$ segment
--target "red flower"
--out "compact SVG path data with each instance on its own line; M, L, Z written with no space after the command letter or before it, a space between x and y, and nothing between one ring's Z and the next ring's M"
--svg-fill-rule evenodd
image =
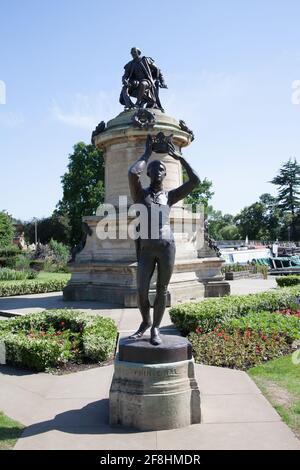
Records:
M195 331L197 334L198 332L198 334L203 332L203 329L201 327L197 327Z
M261 353L261 349L258 344L257 346L256 344L256 353L259 354Z
M63 321L61 321L60 324L61 327L65 326L65 322Z
M263 341L267 341L268 337L264 335L261 336L261 337Z

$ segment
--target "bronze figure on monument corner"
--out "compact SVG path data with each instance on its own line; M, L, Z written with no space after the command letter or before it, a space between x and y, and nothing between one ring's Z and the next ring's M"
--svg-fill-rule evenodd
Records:
M138 108L156 108L163 111L159 96L159 88L167 88L164 78L160 70L155 63L153 59L149 57L141 56L141 50L134 46L131 50L132 60L125 65L122 80L123 85L120 96L120 103L125 106L125 109ZM137 99L135 105L130 98L131 96Z
M159 345L162 341L159 335L159 328L166 306L168 285L173 271L175 256L175 242L169 219L171 207L184 198L197 186L200 180L198 176L175 147L172 141L172 135L167 137L161 132L154 137L148 135L144 154L130 167L128 173L130 190L134 204L140 204L146 207L147 220L140 219L140 233L137 242L137 257L138 261L137 278L138 302L142 317L142 322L139 329L130 337L136 339L142 337L146 330L151 327L151 337L150 342L154 345ZM163 162L159 160L155 160L146 165L153 151L157 153L166 153L175 159L180 161L188 176L189 180L177 188L169 191L163 190L163 181L166 175L166 168ZM156 265L157 267L156 298L154 302L153 323L151 322L149 296L150 282ZM150 179L150 185L147 189L141 186L141 176L147 166L147 174Z

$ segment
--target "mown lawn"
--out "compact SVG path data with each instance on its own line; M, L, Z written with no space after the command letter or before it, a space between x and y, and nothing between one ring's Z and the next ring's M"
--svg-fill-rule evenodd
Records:
M265 364L249 369L248 373L258 386L283 419L290 427L299 439L300 437L300 352L292 354L270 361Z
M11 419L5 415L0 411L0 450L8 450L13 448L17 440L20 436L24 428L23 425Z
M70 279L71 275L70 273L60 273L46 272L42 271L38 273L37 280L45 281L52 280L64 280L68 281Z

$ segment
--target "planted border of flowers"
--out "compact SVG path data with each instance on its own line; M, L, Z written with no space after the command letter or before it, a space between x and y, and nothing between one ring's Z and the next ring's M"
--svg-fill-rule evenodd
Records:
M292 349L291 345L287 343L285 337L275 333L269 336L249 329L242 331L238 329L234 331L230 334L221 327L217 327L212 331L207 333L203 333L199 330L190 334L188 337L192 344L193 348L193 354L196 362L214 366L234 368L235 369L244 370L267 361L290 353Z
M0 281L0 297L41 293L54 292L61 291L66 285L68 281L66 280L50 280L46 281L34 280L26 280L22 281Z
M114 354L117 336L117 326L112 319L91 315L71 309L64 309L60 310L48 310L40 313L36 313L0 322L0 342L4 343L6 354L6 362L18 366L40 371L50 368L62 366L70 362L78 363L87 362L97 363L109 360Z
M251 312L267 311L272 312L284 309L289 309L291 305L299 305L300 301L300 286L293 286L260 293L236 296L227 296L223 297L206 299L200 302L191 302L178 305L171 308L169 313L172 321L181 332L186 335L200 327L206 332L212 331L216 326L221 325L233 318L239 318L244 316Z

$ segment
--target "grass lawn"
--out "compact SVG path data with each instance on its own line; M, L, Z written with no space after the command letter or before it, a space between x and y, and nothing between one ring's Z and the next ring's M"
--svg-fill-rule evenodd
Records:
M40 272L36 279L0 281L0 297L5 297L10 296L32 294L61 291L66 285L71 276L71 273L60 273L44 272Z
M70 273L60 273L46 272L42 271L38 273L37 280L45 281L54 280L64 280L68 281L70 279L71 275Z
M299 439L300 437L300 363L296 364L292 363L292 354L277 359L272 360L263 365L257 366L248 371L249 375L256 383L266 397L274 407L283 419L290 427ZM298 353L298 362L300 357Z
M7 450L13 448L17 440L24 429L23 425L11 419L6 416L0 411L0 450Z

